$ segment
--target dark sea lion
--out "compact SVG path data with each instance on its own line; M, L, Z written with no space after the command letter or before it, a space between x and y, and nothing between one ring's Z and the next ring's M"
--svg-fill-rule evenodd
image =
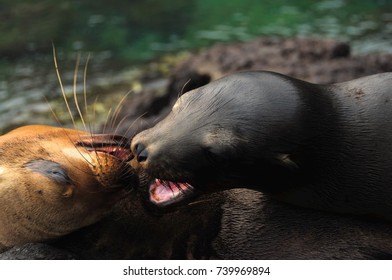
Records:
M138 184L138 177L126 162L130 159L129 146L126 139L120 136L99 134L92 134L75 130L36 125L18 128L0 137L0 251L13 246L31 242L44 241L62 236L82 227L92 224L102 218L115 203L128 194L130 189Z
M392 102L392 73L378 74L332 85L317 85L272 72L244 72L227 76L204 86L186 93L178 99L170 114L154 127L136 135L132 142L132 150L136 155L131 164L156 179L150 186L151 201L158 205L167 205L188 195L190 188L202 191L213 191L234 187L246 187L269 193L274 197L298 206L335 212L374 216L392 221L392 171Z
M225 200L221 207L223 212L220 233L214 241L214 249L218 258L231 259L392 259L392 225L384 221L370 221L362 218L293 206L277 201L260 192L247 189L233 189L224 192Z
M366 220L360 217L355 217L298 207L277 201L260 192L247 189L232 189L199 196L197 200L188 205L171 212L160 215L150 215L143 207L140 200L133 195L117 203L111 215L93 225L84 228L56 241L50 245L70 253L74 258L83 259L392 259L392 225L388 222ZM25 251L23 247L13 251L10 257L8 253L4 258L32 258L31 250L21 255ZM46 253L48 258L53 258L53 249ZM42 249L39 245L39 253L37 258L42 258ZM4 256L0 254L0 260Z

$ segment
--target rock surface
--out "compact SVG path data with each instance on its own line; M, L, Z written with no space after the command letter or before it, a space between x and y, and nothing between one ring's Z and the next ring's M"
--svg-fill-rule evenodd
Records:
M0 260L67 260L76 259L76 256L68 252L46 244L38 243L29 243L19 246L17 246L7 251L0 254Z

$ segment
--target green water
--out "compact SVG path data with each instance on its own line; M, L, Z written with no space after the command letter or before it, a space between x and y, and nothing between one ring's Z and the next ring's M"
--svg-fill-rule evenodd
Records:
M200 6L197 12L197 18L201 18L206 15L206 20L192 26L194 36L187 34L190 41L200 39L206 44L218 39L223 41L240 40L248 40L256 36L313 36L335 38L353 43L355 50L363 52L372 51L392 51L392 1L349 1L339 0L317 1L292 1L280 0L264 1L242 0L230 1L230 5L222 9L225 4L225 0L216 0L211 2L207 1L200 1ZM210 15L209 10L213 11Z
M110 2L102 0L69 1L63 0L42 0L38 1L0 0L0 32L2 36L0 43L0 54L17 57L28 51L50 53L52 41L61 50L68 52L79 50L106 52L107 56L130 61L151 59L163 53L208 46L216 42L244 41L260 36L313 36L335 38L351 42L356 52L368 52L375 51L392 52L392 0L328 0L324 1L302 0L298 1L280 0L186 0L135 0L131 1L119 0Z

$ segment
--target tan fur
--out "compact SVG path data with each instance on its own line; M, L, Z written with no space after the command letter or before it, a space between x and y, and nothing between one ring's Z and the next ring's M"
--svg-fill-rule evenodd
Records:
M80 131L46 126L24 126L0 137L0 251L10 247L28 242L42 241L62 236L77 229L93 223L100 219L111 207L117 201L127 193L119 182L120 173L124 170L124 163L119 159L104 152L88 150L83 146L94 141L96 135ZM25 166L30 162L38 160L49 161L59 164L71 181L63 184L39 172L35 172ZM110 140L111 135L98 135L102 138Z

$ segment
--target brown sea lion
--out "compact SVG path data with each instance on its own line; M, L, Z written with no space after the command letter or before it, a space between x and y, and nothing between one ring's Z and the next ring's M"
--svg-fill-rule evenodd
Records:
M186 93L177 101L169 115L154 127L137 134L132 141L132 150L136 155L131 165L144 171L155 179L150 186L151 201L158 205L166 206L185 197L194 189L207 192L234 187L244 187L263 191L282 201L295 205L334 212L380 217L392 221L392 215L392 121L392 73L383 73L336 84L326 85L313 84L276 73L268 72L244 72L230 75Z
M0 251L13 246L29 242L43 241L62 236L82 227L92 224L104 216L114 203L129 193L130 189L138 184L138 178L126 162L130 158L129 147L126 139L120 136L99 134L92 134L75 130L36 125L18 128L0 137Z

